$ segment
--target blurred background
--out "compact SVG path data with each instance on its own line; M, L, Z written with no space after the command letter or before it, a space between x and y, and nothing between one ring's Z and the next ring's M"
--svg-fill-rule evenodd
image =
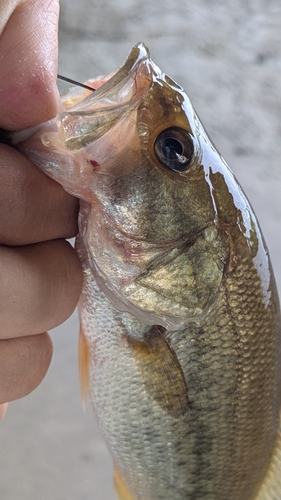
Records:
M281 150L281 4L279 0L196 0L164 0L152 2L148 0L61 0L61 16L59 38L59 73L81 81L94 76L111 73L120 66L135 43L142 41L148 45L155 63L185 88L210 136L235 173L257 213L271 256L279 289L281 292L281 237L281 170L280 166ZM54 358L45 380L30 396L10 404L5 420L0 425L0 500L104 500L114 500L111 462L89 405L84 414L81 406L77 370L77 355L78 321L76 313L68 322L51 332L54 343Z

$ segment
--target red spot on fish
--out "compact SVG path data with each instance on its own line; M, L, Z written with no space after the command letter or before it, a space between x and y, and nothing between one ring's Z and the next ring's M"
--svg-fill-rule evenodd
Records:
M96 168L100 166L100 164L95 160L88 160L88 161L94 169L95 168Z

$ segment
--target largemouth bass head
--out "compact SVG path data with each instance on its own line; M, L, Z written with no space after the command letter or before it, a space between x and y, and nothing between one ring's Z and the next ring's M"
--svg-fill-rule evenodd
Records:
M158 324L170 329L176 329L191 321L200 321L213 305L219 291L226 263L229 259L229 249L224 239L225 227L238 218L234 200L235 194L230 194L233 179L226 165L209 140L185 92L153 63L145 46L140 44L133 48L126 62L116 73L105 79L97 91L80 100L71 92L64 100L65 110L49 123L24 147L33 161L47 173L60 182L66 190L84 200L81 204L79 244L82 260L86 259L100 286L119 309L128 311L147 324ZM242 194L240 209L246 207Z

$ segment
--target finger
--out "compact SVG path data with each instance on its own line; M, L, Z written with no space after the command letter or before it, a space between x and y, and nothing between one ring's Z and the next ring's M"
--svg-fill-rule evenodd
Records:
M48 120L57 114L60 100L56 85L57 63L57 36L59 5L58 0L51 0L47 2L43 0L12 0L8 2L0 2L1 19L0 48L0 128L13 130L28 127Z
M77 233L78 201L64 191L62 187L33 166L29 161L16 150L8 146L0 145L0 192L1 206L0 229L0 244L11 245L21 245L59 238L67 238L74 237Z
M82 275L81 266L76 253L69 243L62 240L48 242L21 247L0 247L1 280L0 301L0 315L1 319L0 332L0 339L37 334L55 327L67 319L73 311L78 301L82 284Z
M44 333L38 335L0 341L0 404L25 396L37 387L44 377L50 364L52 355L52 342L48 334Z

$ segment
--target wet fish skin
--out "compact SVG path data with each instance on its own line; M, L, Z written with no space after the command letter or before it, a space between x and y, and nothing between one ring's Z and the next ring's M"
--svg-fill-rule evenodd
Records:
M145 47L141 44L133 49L124 66L94 94L58 116L28 141L18 145L33 162L58 181L71 193L81 198L77 249L84 267L84 286L79 308L83 334L91 359L90 376L92 401L115 465L120 498L129 495L134 500L278 500L281 496L281 448L280 425L281 390L281 343L279 302L268 253L253 211L235 178L210 141L184 91L153 64ZM167 164L165 136L182 142L181 160Z

